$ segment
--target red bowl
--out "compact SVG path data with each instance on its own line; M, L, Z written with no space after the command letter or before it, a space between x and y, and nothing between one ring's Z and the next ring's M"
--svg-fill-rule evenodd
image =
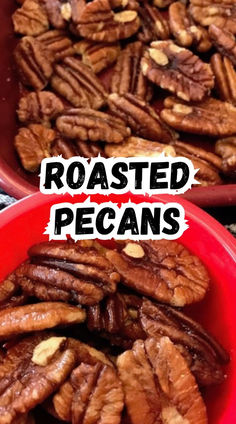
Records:
M236 244L234 238L216 221L202 210L183 199L177 199L184 207L189 225L189 229L183 234L180 241L202 260L209 271L211 278L211 287L204 301L187 308L188 313L204 325L223 345L231 354L231 362L225 371L227 376L223 384L208 388L205 393L209 419L209 424L232 424L236 422L236 333L235 329L236 317L236 309L235 305L236 295ZM82 202L86 199L85 195L76 196L72 197L68 195L62 196L47 196L37 193L8 208L1 213L0 234L0 254L1 260L0 281L27 257L27 250L32 244L48 239L43 233L49 219L49 213L51 205L56 203L67 202L75 203ZM130 195L131 200L135 203L146 200L150 202L161 201L165 203L171 201L176 201L176 196L159 196L147 197ZM128 195L117 196L113 195L110 200L119 203L128 201ZM104 195L91 196L92 200L101 203L108 200Z

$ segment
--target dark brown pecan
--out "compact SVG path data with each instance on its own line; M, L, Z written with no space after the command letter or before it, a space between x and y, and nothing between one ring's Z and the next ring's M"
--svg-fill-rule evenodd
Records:
M233 103L231 104L236 105L236 72L232 63L230 59L221 55L218 52L211 57L211 65L213 72L215 76L215 85L221 99L228 102Z
M56 95L51 92L47 91L41 92L32 92L21 98L19 104L17 113L20 121L26 123L41 123L45 125L49 125L50 120L54 119L58 114L64 110L64 106L62 102Z
M150 157L157 157L164 152L166 156L175 156L175 149L173 146L167 145L137 137L130 137L121 144L110 144L105 146L105 152L108 157L145 157L143 156Z
M91 109L85 108L79 109L70 109L66 111L63 116L59 117L56 122L56 125L61 134L68 138L77 139L84 141L88 140L93 142L102 141L110 143L120 143L130 135L130 130L126 125L124 120L114 117L109 114Z
M73 350L67 348L66 343L66 338L51 337L44 334L43 335L37 334L37 335L26 338L21 341L9 349L3 361L0 365L0 412L2 424L11 424L23 417L29 411L42 402L56 390L65 380L71 371L75 363L75 355Z
M161 112L161 118L170 126L178 130L190 133L209 135L215 137L230 136L236 134L236 108L230 104L213 98L209 98L202 102L190 105L187 103L182 102L178 99L169 97L164 102L165 107Z
M18 44L14 52L14 56L19 76L23 84L33 87L37 90L41 90L46 87L51 76L52 72L51 58L50 54L46 49L44 45L36 39L28 36L29 37L23 37Z
M151 48L148 49L143 58L141 63L142 71L148 79L162 88L170 91L182 99L188 101L200 101L208 94L214 85L214 79L212 71L209 64L204 63L199 57L194 55L190 50L177 46L173 41L169 40L167 41L158 41L151 43Z
M101 146L97 143L87 142L88 141L75 140L75 143L70 140L64 140L61 138L57 138L57 139L53 146L51 151L51 155L54 156L62 155L63 158L68 159L75 156L80 156L88 158L95 157L100 156L98 155L104 156L104 151Z
M204 52L208 51L211 47L211 43L208 32L205 28L196 25L188 12L185 4L180 1L177 1L170 5L169 10L169 17L170 29L178 44L184 47L196 46L196 49L200 52Z
M79 35L88 39L100 42L114 42L121 39L125 39L131 36L137 32L140 25L140 21L137 12L134 10L123 10L117 13L112 10L119 8L123 9L123 5L128 3L121 0L94 0L84 5L79 14L76 26L76 30Z
M158 115L152 107L145 102L141 100L137 97L131 94L120 96L116 93L112 93L108 99L108 105L112 113L117 116L124 120L131 129L133 133L138 136L152 140L159 141L166 143L170 142L174 138L174 134L160 119Z
M15 11L12 18L15 32L25 35L34 36L38 35L48 30L49 26L48 18L43 6L39 0L25 0L23 5Z
M105 69L111 65L116 61L120 51L120 46L116 43L95 43L92 41L86 40L82 40L76 44L76 53L82 55L82 61L92 69L94 73L98 73Z
M21 305L25 303L27 299L27 295L23 293L22 293L21 289L17 283L16 280L15 274L14 273L10 275L1 283L0 288L0 310L8 308Z
M60 137L58 137L52 147L51 152L51 156L59 156L61 155L64 159L68 159L72 157L77 156L77 151L76 147L72 141L66 140Z
M21 161L22 165L27 171L31 172L35 172L39 167L43 158L50 157L51 146L56 136L56 132L39 124L32 124L24 128L20 128L18 133L15 138L15 142L14 142L16 149Z
M120 252L116 250L108 250L105 255L111 262L121 277L121 281L129 287L134 289L140 293L169 304L176 306L183 306L201 300L205 295L209 285L209 277L206 269L200 260L189 252L185 247L180 244L173 241L164 240L156 241L149 240L147 241L134 242L128 241L119 244L123 248Z
M138 35L139 40L145 43L149 43L152 41L160 39L164 40L168 39L170 34L168 21L165 18L158 10L155 6L152 6L145 2L139 7L138 12L141 19L141 27L140 31Z
M129 416L133 424L157 424L175 422L187 422L190 424L207 424L207 420L206 407L200 393L195 379L191 373L185 360L177 349L168 337L162 337L158 343L155 338L148 338L145 342L140 340L135 342L133 348L120 355L117 362L119 375L123 384L125 395L125 402Z
M198 169L195 179L200 182L202 186L206 186L213 185L222 184L222 181L219 175L222 166L222 162L221 158L213 153L207 151L201 148L184 142L176 141L174 144L175 151L177 156L183 156L191 159L195 169Z
M225 174L230 176L231 177L236 178L236 137L228 137L230 138L221 139L217 141L215 148L216 153L222 157L222 169Z
M219 52L223 55L227 56L231 60L234 65L236 65L236 41L234 35L230 32L224 29L222 29L212 24L209 28L209 34L211 38L213 43Z
M104 105L106 97L106 90L98 78L90 68L78 59L73 57L68 57L64 59L62 63L54 65L54 73L51 79L51 84L53 89L71 103L74 107L90 107L94 109L99 109Z
M76 140L76 145L78 153L78 155L83 157L90 158L100 156L98 155L104 156L104 151L100 144L96 143L88 142L80 140L78 140L77 142Z
M68 33L66 31L62 30L50 30L38 36L37 38L51 53L55 62L63 59L68 56L72 56L76 54L76 43L73 43L72 39L68 37Z
M133 43L128 44L121 52L118 58L114 71L111 82L111 87L110 91L113 93L118 93L119 95L123 95L129 93L133 94L144 100L150 100L152 96L152 92L150 84L144 75L142 74L140 65L142 57L144 52L144 48L141 42L138 41Z
M69 22L74 20L76 21L78 16L81 5L85 4L79 0L43 0L48 16L48 18L52 26L57 29L63 29L67 27Z
M213 24L230 31L231 32L236 33L236 11L235 0L191 0L190 12L194 20L203 26L209 26Z

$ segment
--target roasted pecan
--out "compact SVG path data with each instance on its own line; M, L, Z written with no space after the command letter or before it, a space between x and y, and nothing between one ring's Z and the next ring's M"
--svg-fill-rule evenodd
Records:
M104 105L106 96L106 90L98 78L90 68L79 60L73 57L68 57L63 60L63 62L54 66L54 73L51 79L51 84L53 89L71 103L74 107L90 107L94 109L99 109Z
M209 285L209 277L206 269L199 259L180 244L175 242L166 240L154 241L149 240L147 241L133 242L127 241L119 245L123 248L120 252L116 250L108 250L105 255L111 262L121 277L121 281L126 285L145 295L147 295L155 299L177 306L183 306L200 300L204 297Z
M48 16L48 18L52 26L57 29L63 29L67 27L68 23L72 20L76 20L78 16L79 11L81 4L81 0L43 0ZM84 3L82 0L82 4Z
M200 26L195 25L193 20L188 12L185 4L180 1L177 1L170 5L169 10L169 20L171 33L173 34L178 44L184 47L196 46L196 47L199 52L204 52L208 51L211 47L211 42L207 30Z
M34 38L29 36L27 37L23 37L18 44L14 52L14 56L17 67L18 74L21 80L25 85L33 87L37 90L41 90L46 87L51 76L52 72L51 57L49 53L41 42Z
M131 129L133 133L138 136L152 140L159 141L166 143L170 142L174 138L174 134L160 119L158 115L153 108L146 103L135 96L131 94L120 96L116 93L112 93L108 99L108 105L112 113L117 116L124 120Z
M234 65L236 65L236 41L234 35L230 32L224 29L222 29L212 24L209 28L209 34L213 42L213 43L219 52L223 55L227 56L231 60Z
M152 41L160 39L164 40L168 39L170 34L168 21L165 18L158 10L155 6L152 6L145 2L139 7L138 12L141 19L141 27L140 31L138 35L139 40L145 43L149 43Z
M176 1L174 0L153 0L153 4L159 8L161 8L159 9L165 8L170 5L173 1Z
M77 146L78 155L83 157L90 158L100 156L98 155L104 156L104 151L102 147L97 143L88 142L80 140L79 140L77 141L76 142L76 148Z
M138 31L140 25L140 21L136 10L123 10L117 13L112 10L119 8L123 9L123 5L128 3L121 0L94 0L84 5L84 6L80 12L76 26L76 30L78 34L87 39L102 42L112 42L130 37Z
M161 112L161 117L167 124L176 129L190 133L203 134L216 137L223 136L229 136L236 133L236 108L230 104L213 98L209 98L202 102L190 105L187 103L182 102L178 99L169 96L164 103L165 107Z
M143 73L148 79L162 88L170 91L182 99L188 101L200 101L208 94L214 85L214 79L212 71L209 64L202 62L200 58L192 53L191 51L178 46L173 41L169 40L167 41L158 41L151 43L151 48L148 49L143 58L141 65Z
M64 110L64 106L62 102L56 95L51 92L47 91L41 92L32 92L21 98L19 104L17 113L20 121L26 123L41 123L47 126L51 120L55 118L58 114Z
M43 158L50 157L51 146L56 136L56 132L39 124L32 124L24 128L20 128L18 133L15 138L15 146L23 167L28 171L33 172L37 171Z
M52 147L51 152L51 156L57 156L61 155L64 159L68 159L72 157L77 156L77 151L76 147L73 142L68 140L64 140L63 138L58 137Z
M143 156L150 157L158 157L161 153L165 153L166 156L175 156L175 148L171 146L148 140L137 137L130 137L121 144L110 144L105 146L105 152L108 157L140 157L138 156L145 157Z
M157 424L175 422L187 422L190 424L207 424L206 408L200 393L194 377L191 373L185 360L177 349L168 337L162 337L158 343L155 338L149 338L144 342L140 340L136 341L132 349L119 356L117 362L119 375L122 381L125 394L125 402L129 416L133 424L141 424L144 422L148 424Z
M213 72L215 76L215 85L221 99L236 105L236 72L232 63L230 59L221 55L218 52L211 57L211 65Z
M222 184L222 181L219 175L222 166L222 162L221 158L213 153L207 151L201 148L184 142L176 141L174 144L175 151L177 156L183 156L191 159L195 169L198 169L195 179L200 182L202 186L207 186L211 185Z
M76 43L73 43L72 39L68 37L68 35L66 31L62 30L50 30L38 36L37 38L51 53L55 62L63 59L68 56L72 56L76 54Z
M194 20L203 26L208 26L213 24L230 31L231 32L236 33L236 13L235 0L190 0L191 3L190 8L190 12Z
M8 349L6 356L0 366L0 407L1 423L8 424L14 423L37 405L41 403L57 389L65 380L71 371L75 363L75 355L73 350L67 348L66 343L66 338L52 338L45 334L41 335L37 335L26 338L21 341L12 347ZM41 344L44 350L43 355L47 360L38 364L34 362L35 358L35 351L40 351Z
M130 130L126 125L124 120L112 116L106 113L86 108L79 109L70 109L66 111L63 116L59 117L56 122L56 125L61 134L69 138L76 139L76 138L84 141L88 140L96 142L97 141L104 141L110 143L121 143L124 139L130 135Z
M0 310L8 308L21 305L25 303L27 299L27 295L23 293L22 293L21 289L17 283L16 280L15 274L14 273L10 275L1 283L0 288Z
M23 5L15 11L12 18L15 32L22 34L31 36L35 36L40 34L48 30L49 24L46 12L42 4L39 0L25 0Z
M150 84L144 75L142 74L140 65L144 50L142 43L137 41L133 43L128 44L125 49L122 50L118 58L114 71L111 82L111 92L121 95L128 93L133 94L144 100L151 100L152 92Z
M91 41L87 40L82 40L76 44L76 53L82 55L82 61L87 65L92 68L94 73L98 73L105 69L111 65L115 62L120 52L120 48L119 44L115 43L95 43Z
M79 140L75 140L75 143L70 140L64 140L61 138L57 138L57 139L52 148L51 153L52 156L57 156L62 155L63 158L68 159L74 156L80 156L88 158L95 157L100 156L98 155L104 156L104 151L101 146L97 143L88 142Z
M217 141L215 148L216 153L222 157L222 169L225 174L230 176L231 177L236 178L236 137L228 137L230 138L221 139Z

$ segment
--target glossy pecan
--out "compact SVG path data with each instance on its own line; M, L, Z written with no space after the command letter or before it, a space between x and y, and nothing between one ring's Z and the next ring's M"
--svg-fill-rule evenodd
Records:
M41 90L46 87L48 83L51 76L52 72L51 56L42 43L33 37L28 36L22 38L18 44L14 52L14 56L17 67L18 74L23 84L32 87L36 90Z
M236 106L236 72L232 63L230 59L224 56L221 56L218 52L211 57L211 65L213 72L215 76L215 85L221 99L230 103Z
M160 39L164 40L168 39L170 34L168 21L165 18L158 10L155 6L152 6L146 2L145 2L138 8L138 12L141 19L141 27L138 36L139 40L145 43L149 43L152 41Z
M72 56L76 54L76 43L74 43L70 37L69 37L67 32L63 30L49 30L42 34L37 37L37 40L44 44L44 45L51 53L54 61L59 61L63 59L68 56Z
M180 1L178 1L171 4L169 8L169 19L170 29L178 44L184 47L188 47L192 46L196 48L199 52L204 52L208 51L211 47L211 43L208 32L205 28L195 24L188 11L185 4Z
M106 90L98 78L90 68L78 59L73 57L68 57L64 59L62 63L54 65L54 72L51 79L51 85L55 92L56 92L67 100L75 107L90 107L94 109L99 109L104 105L106 96Z
M120 144L110 144L105 146L105 152L108 157L145 157L143 156L150 157L157 157L164 152L166 156L175 156L175 149L173 146L167 145L137 137L129 137L127 140Z
M209 28L209 34L211 38L213 43L218 51L223 55L227 56L232 62L235 66L236 64L236 41L234 35L230 32L224 29L222 29L212 24Z
M82 40L76 44L76 53L82 55L82 61L92 69L94 73L98 73L105 69L111 65L116 61L120 51L120 47L118 43L95 43L92 41L86 40Z
M110 143L120 143L130 135L130 130L126 125L124 120L112 116L106 113L86 108L82 108L80 109L70 109L66 111L63 116L59 117L56 122L56 125L61 134L68 138L77 139L84 141L88 140L93 142L102 141Z
M31 36L36 36L48 30L49 26L49 22L47 16L47 14L44 8L42 3L38 0L25 0L23 5L15 11L12 17L14 27L14 31L21 34Z
M126 94L121 96L116 93L112 93L108 98L108 105L112 113L125 121L135 135L152 140L159 141L166 143L170 142L174 138L175 134L163 123L154 109L145 102L141 100L137 97L131 94Z
M145 54L141 62L142 71L147 78L154 83L162 88L170 91L182 99L188 101L200 101L208 94L209 94L214 85L214 79L212 71L209 64L204 63L199 57L194 55L190 50L177 46L173 41L170 40L166 41L160 41L152 42L150 47Z
M25 96L21 97L19 103L17 112L19 120L24 123L41 123L47 126L51 122L49 121L57 117L56 116L64 110L64 106L62 102L56 95L51 92L47 91L40 92L33 92L29 93Z
M196 302L202 299L205 295L209 285L209 277L206 269L200 260L180 244L173 241L164 240L156 241L149 240L137 242L126 241L120 244L121 250L107 250L106 256L120 275L122 283L138 292L174 306L182 306Z
M190 105L187 103L181 102L179 99L168 97L164 103L165 108L161 112L161 118L169 125L175 129L191 133L208 135L213 137L228 136L232 135L236 133L236 108L230 104L213 98L209 98L202 102Z
M213 24L230 31L231 32L236 33L236 12L235 1L233 0L190 0L190 12L194 20L203 26L208 26Z
M221 139L217 141L215 148L216 153L222 157L222 169L225 174L230 176L231 177L236 178L236 137L228 137L230 138Z
M27 295L23 293L22 293L21 289L17 283L16 280L15 274L13 273L8 276L2 283L1 281L0 290L0 310L5 309L11 307L18 306L24 304L27 300Z

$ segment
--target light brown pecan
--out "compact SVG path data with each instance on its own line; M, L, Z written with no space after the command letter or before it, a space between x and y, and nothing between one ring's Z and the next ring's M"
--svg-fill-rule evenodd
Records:
M209 26L212 24L216 25L221 28L225 28L231 32L236 33L236 12L235 1L233 0L190 0L190 12L194 20L203 26Z
M48 30L49 24L46 12L42 4L39 0L25 0L21 8L18 8L15 12L12 17L13 21L14 29L15 32L25 35L34 36L38 35Z
M124 243L120 243L121 251L113 250L108 250L105 255L111 262L121 277L121 281L129 287L134 289L138 292L163 302L176 306L182 306L196 302L204 298L209 285L209 277L206 269L200 260L189 252L185 247L178 243L166 240L154 241L149 240L137 242L125 241Z
M32 37L27 36L22 38L18 44L14 52L14 56L17 67L18 74L23 84L34 88L37 90L41 90L46 87L51 76L52 72L51 58L50 54L46 49L44 45L36 39Z
M112 93L108 98L108 105L112 113L125 121L135 135L152 140L158 141L166 143L170 142L175 136L175 135L161 120L158 115L152 107L148 104L132 94L128 94L121 96L116 93Z
M230 59L221 55L218 52L211 57L211 65L213 72L215 76L215 85L221 99L230 103L236 106L236 72L232 63Z
M0 285L0 310L5 309L11 307L18 306L24 304L27 300L27 295L23 293L22 293L21 289L17 283L16 280L15 274L13 273L8 276Z
M49 121L56 118L58 114L64 110L64 106L62 102L56 95L51 92L47 91L43 91L41 92L32 92L28 94L20 99L17 112L19 120L24 123L43 123L46 127L51 122Z
M51 79L51 85L54 90L68 101L75 107L90 107L94 109L99 109L105 104L106 94L105 88L92 70L78 59L73 57L68 57L64 59L62 63L54 65L54 72Z
M230 32L224 29L222 29L212 24L209 28L209 34L211 38L213 43L219 52L223 55L227 56L235 66L236 64L236 41L234 35Z
M106 113L86 108L82 108L80 109L70 109L66 111L63 116L59 117L56 122L56 125L61 134L68 138L77 139L84 141L88 140L93 142L102 141L110 143L120 143L130 135L130 130L126 125L124 120L112 116Z
M170 29L178 44L184 47L196 46L196 49L200 52L205 52L209 50L212 45L209 36L208 31L204 28L195 24L193 20L188 12L185 4L180 1L178 1L171 4L169 8L169 19Z
M190 133L209 135L215 137L230 136L236 134L236 108L229 103L218 100L213 98L209 98L202 102L190 105L187 103L182 102L178 99L171 97L167 97L164 103L165 108L161 112L161 118L170 126L178 130Z
M157 142L144 139L137 137L130 137L121 144L110 144L105 146L105 152L108 157L145 157L143 156L150 157L157 157L164 152L166 156L175 156L175 149L173 146L162 144Z
M68 56L72 56L76 54L76 43L74 43L70 37L69 37L67 32L63 30L50 30L38 36L37 39L38 40L50 51L53 57L54 61L59 61L63 59Z
M47 128L40 124L32 124L27 127L20 128L18 134L16 135L14 143L18 154L20 158L22 165L27 171L31 172L35 172L39 167L43 158L50 157L51 146L56 137L56 133L54 130Z
M82 55L82 61L92 69L94 73L98 73L105 69L111 65L116 61L120 51L120 47L118 43L95 43L92 41L86 40L82 40L76 44L76 53Z
M142 60L141 67L144 74L148 79L162 88L170 91L182 99L188 101L200 101L208 94L209 94L214 85L214 79L212 71L209 64L204 63L199 57L194 55L190 50L177 46L173 41L170 40L166 41L160 41L152 42L150 47L145 54Z
M134 10L123 10L123 6L128 3L121 0L94 0L86 4L86 2L81 11L80 11L76 26L76 32L84 38L100 42L114 42L121 39L125 39L135 34L139 30L140 22L137 12ZM117 12L113 10L120 8L122 10Z
M153 4L159 8L162 9L167 7L174 1L176 0L153 0Z
M149 43L152 41L160 39L164 40L168 39L170 34L168 21L165 18L158 10L155 6L152 6L146 2L145 2L138 8L138 12L141 19L141 27L140 31L138 35L139 40L145 43Z
M215 148L216 153L222 157L222 169L225 174L230 176L231 177L236 178L236 137L228 137L230 138L221 139L217 141Z
M140 424L144 422L148 424L156 424L176 422L185 422L191 424L207 424L206 408L200 393L195 379L191 373L185 360L177 349L168 337L162 337L158 343L155 338L148 338L145 342L140 340L136 341L132 349L127 351L117 358L118 372L122 382L125 393L125 402L127 410L133 424Z
M117 93L121 95L128 93L134 94L141 99L146 100L150 100L152 96L152 90L150 84L145 76L142 74L140 66L144 51L144 47L141 42L137 41L138 42L129 43L121 52L119 56L112 76L111 83L110 91L113 93Z
M0 387L0 411L2 424L11 424L17 422L29 411L42 402L56 390L65 380L71 371L75 363L75 355L73 350L67 348L66 342L57 343L57 348L55 348L52 356L50 356L44 366L37 365L33 360L35 349L39 348L40 344L44 343L44 354L47 355L47 349L51 343L52 339L48 334L39 334L25 338L9 349L3 361L0 365L0 376L1 380Z

